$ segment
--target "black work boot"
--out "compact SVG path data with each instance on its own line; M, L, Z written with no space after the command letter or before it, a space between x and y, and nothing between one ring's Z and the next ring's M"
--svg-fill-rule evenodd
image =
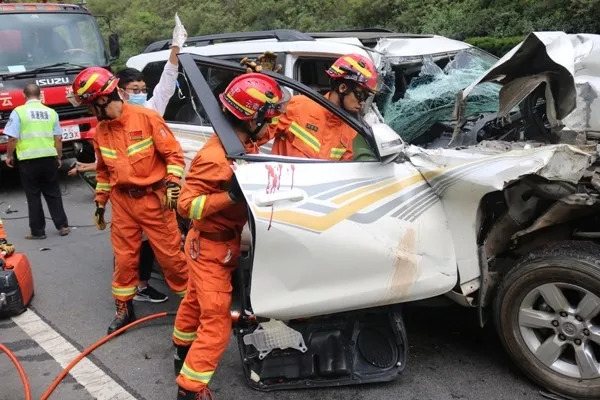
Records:
M193 392L179 387L177 394L177 400L214 400L211 392L207 387L198 392Z
M115 300L115 304L117 309L115 317L111 323L108 329L107 333L110 334L119 329L136 320L136 318L134 313L132 300L125 301Z
M174 359L174 368L175 376L178 376L182 367L188 352L191 346L187 346L175 345L176 349Z

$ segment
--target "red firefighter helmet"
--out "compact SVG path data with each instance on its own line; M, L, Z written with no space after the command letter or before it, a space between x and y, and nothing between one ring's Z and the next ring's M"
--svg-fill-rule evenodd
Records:
M330 77L332 79L344 79L357 82L358 84L371 92L377 92L379 89L379 80L377 72L374 65L370 59L364 56L357 54L348 54L338 58L329 68L326 72Z
M272 78L266 75L259 73L245 73L234 78L227 87L224 92L219 95L219 98L224 107L240 120L251 120L256 119L260 124L266 119L277 117L284 112L286 104L291 97L288 91L284 89Z
M89 104L98 97L112 93L117 87L119 79L115 77L112 73L105 69L100 67L89 67L80 72L76 77L72 85L72 92L67 96L72 104L76 106L84 104Z

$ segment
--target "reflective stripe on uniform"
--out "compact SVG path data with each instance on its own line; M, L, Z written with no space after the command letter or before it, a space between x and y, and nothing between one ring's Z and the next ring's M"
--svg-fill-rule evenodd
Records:
M97 181L95 190L98 191L110 191L111 188L109 183L98 182Z
M180 374L191 380L208 384L214 373L214 371L197 372L192 369L184 362L183 366L180 372Z
M183 177L184 170L183 167L176 165L167 165L167 172L168 174L172 174L180 178Z
M197 197L193 200L191 204L190 215L189 217L192 219L201 219L204 206L204 205L206 201L206 195L202 195Z
M173 337L184 342L192 342L196 339L197 335L197 331L189 332L184 332L174 328L173 333Z
M54 136L53 132L52 131L48 131L44 132L45 131L41 131L39 132L27 132L26 134L26 138L53 138Z
M273 125L277 125L279 123L279 119L281 118L278 117L273 117L271 120L271 124Z
M341 158L346 151L346 148L333 148L331 149L330 158L338 160L341 159Z
M174 293L179 296L183 298L185 295L187 291L187 289L185 290L179 291L175 291Z
M151 147L153 145L153 141L152 137L149 137L137 143L133 145L132 145L127 148L127 152L128 156L130 156L147 149Z
M100 146L99 148L100 148L101 155L106 158L112 159L116 159L117 157L117 155L116 150L109 148Z
M119 288L114 286L112 288L112 294L116 296L132 296L136 294L137 290L137 286L123 288Z
M292 133L310 147L317 152L319 152L321 144L316 137L311 134L303 128L296 122L292 122L292 123L289 129Z
M34 158L49 157L57 156L58 154L55 147L43 149L33 150L27 150L18 152L18 159L23 160Z

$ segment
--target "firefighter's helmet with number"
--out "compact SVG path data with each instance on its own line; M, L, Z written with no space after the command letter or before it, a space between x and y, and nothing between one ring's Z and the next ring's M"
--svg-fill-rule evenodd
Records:
M119 81L110 71L100 67L89 67L80 72L76 77L72 85L72 92L67 95L72 104L77 105L87 105L92 103L97 98L101 96L108 95L116 89Z
M331 79L343 79L355 82L367 90L374 93L378 91L380 87L379 77L373 62L367 57L357 54L348 54L338 58L329 68L326 72L329 75Z
M219 95L219 98L224 107L236 117L241 120L256 120L261 124L266 119L275 118L284 112L285 106L291 97L288 91L284 89L272 78L266 75L259 73L245 73L234 78L227 87L224 92Z

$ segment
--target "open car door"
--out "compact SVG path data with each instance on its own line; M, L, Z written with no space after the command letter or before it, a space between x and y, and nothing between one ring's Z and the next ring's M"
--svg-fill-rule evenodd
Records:
M277 80L283 87L310 98L342 119L363 136L373 151L375 160L366 162L330 161L284 157L267 154L247 154L221 110L220 104L207 83L210 68L232 76L245 72L245 68L231 62L180 53L181 63L228 155L234 162L235 175L242 188L249 206L252 243L251 307L256 316L287 320L369 308L427 298L448 292L457 282L455 255L443 208L438 198L424 178L413 165L399 157L393 157L384 162L380 156L381 144L371 128L363 122L357 120L313 90L284 76L267 71L263 72Z

